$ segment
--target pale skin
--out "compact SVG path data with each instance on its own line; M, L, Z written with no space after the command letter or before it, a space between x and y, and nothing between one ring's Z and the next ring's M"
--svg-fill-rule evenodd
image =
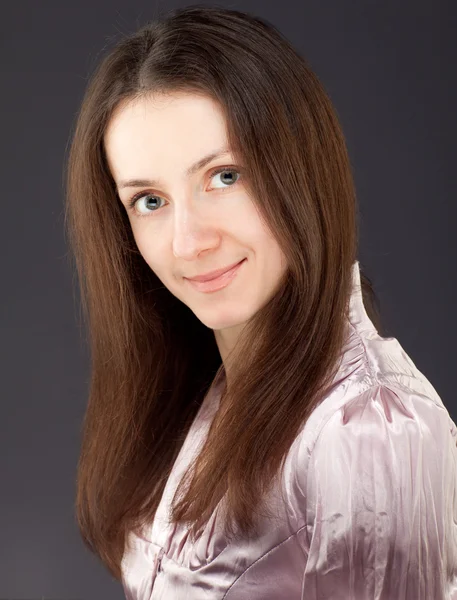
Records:
M117 187L119 198L126 210L137 246L145 261L169 291L191 309L202 323L213 330L218 348L227 374L229 354L236 344L245 322L271 298L286 268L286 258L243 185L243 176L229 151L215 158L186 177L186 169L210 153L228 148L225 119L219 105L210 98L182 93L144 99L119 106L110 121L104 139L109 166ZM208 293L195 290L185 279L236 263L247 258L229 285L219 291ZM129 180L156 180L152 185L123 184ZM211 171L224 166L226 170L211 177ZM129 201L139 192L135 207L129 207Z

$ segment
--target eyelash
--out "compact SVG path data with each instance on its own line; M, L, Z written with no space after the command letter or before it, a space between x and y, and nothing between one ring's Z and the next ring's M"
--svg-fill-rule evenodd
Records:
M223 167L219 167L214 170L209 174L209 178L211 179L216 175L221 173L225 171L233 171L240 175L241 175L240 170L239 170L233 166L225 166ZM133 209L138 200L143 197L147 195L156 195L150 192L146 192L143 190L132 197L128 203L129 208ZM225 191L230 188L234 187L238 183L239 177L234 184L226 187L227 188L219 188L219 191ZM164 207L160 207L155 210L149 212L153 213L159 210ZM146 215L138 213L140 217L146 216ZM159 198L161 196L156 196Z

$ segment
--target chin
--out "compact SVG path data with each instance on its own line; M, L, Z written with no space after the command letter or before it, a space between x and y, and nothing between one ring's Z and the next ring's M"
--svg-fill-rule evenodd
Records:
M194 313L201 322L207 327L218 331L241 327L253 315L245 310L232 311L234 312L227 311L215 310L213 314L209 314L209 312L203 311L195 311Z

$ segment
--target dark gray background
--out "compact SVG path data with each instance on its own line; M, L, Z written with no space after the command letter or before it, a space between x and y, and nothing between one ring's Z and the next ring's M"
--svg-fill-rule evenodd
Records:
M156 7L172 8L190 3L104 0L71 2L31 0L1 3L1 188L2 192L1 279L1 420L0 598L113 600L125 598L121 587L83 546L74 519L75 474L89 375L85 332L80 329L78 304L63 231L63 168L70 133L89 74L107 47L154 16ZM443 1L293 1L240 1L219 4L256 13L275 23L307 59L323 82L336 107L346 135L355 176L362 217L360 259L373 280L386 325L437 390L455 421L457 416L455 389L456 359L456 145L456 53L457 4Z

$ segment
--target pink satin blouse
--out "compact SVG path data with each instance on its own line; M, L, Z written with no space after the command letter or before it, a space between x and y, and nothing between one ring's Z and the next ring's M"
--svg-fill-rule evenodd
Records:
M347 339L342 362L330 394L315 409L288 452L282 485L282 494L274 492L267 498L277 517L262 523L260 535L254 542L228 543L221 534L219 514L217 509L194 544L189 541L186 527L168 524L167 512L178 482L207 433L211 419L217 409L221 379L204 400L175 463L153 523L145 527L142 538L131 534L122 561L122 579L126 600L457 600L457 429L438 394L394 337L381 338L367 314L362 301L358 260L353 264L353 281Z

